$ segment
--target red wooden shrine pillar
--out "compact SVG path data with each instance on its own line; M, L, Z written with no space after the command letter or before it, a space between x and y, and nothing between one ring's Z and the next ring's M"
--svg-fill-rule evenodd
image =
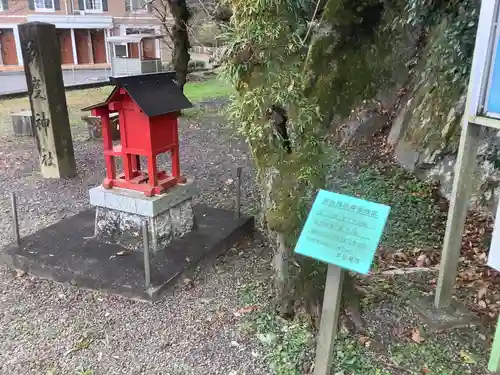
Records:
M180 167L179 145L178 124L176 123L174 128L175 138L175 144L171 152L172 172L172 176L176 179L178 183L182 183L187 182L185 178L181 176ZM175 120L176 122L178 121L177 116Z
M101 118L101 122L103 143L104 149L105 159L106 173L106 177L102 185L107 188L112 188L112 182L116 177L116 168L113 155L109 154L113 149L111 124L109 114L111 113L107 107L101 107L92 110L92 114Z
M119 114L119 119L120 135L122 150L121 155L125 179L128 181L132 180L134 176L132 171L134 171L133 166L132 155L125 153L123 153L123 149L127 149L128 146L126 142L127 137L126 136L127 128L126 130L125 119L126 118L122 103L117 101L109 103L109 108L113 111L117 111ZM124 89L120 89L120 94L125 96L126 92Z

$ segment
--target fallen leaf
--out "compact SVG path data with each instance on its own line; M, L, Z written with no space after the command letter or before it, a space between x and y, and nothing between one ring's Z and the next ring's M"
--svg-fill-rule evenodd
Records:
M425 339L421 337L420 331L418 328L414 328L412 331L412 334L411 339L416 343L420 344L424 342L425 340Z
M429 374L431 372L428 368L424 367L422 370L423 373L425 374Z
M401 335L405 332L405 328L401 326L397 326L392 328L392 334L397 337Z
M487 305L485 301L483 300L482 300L478 302L478 304L481 308L486 309L487 307Z
M259 306L253 305L251 306L245 307L240 309L235 312L234 313L235 316L239 317L248 313L259 309Z
M477 298L479 299L477 300L481 300L486 296L488 289L488 288L486 285L484 286L483 287L479 289Z
M421 191L419 192L414 192L410 194L413 196L422 197L426 195L426 193Z
M417 259L415 264L417 268L418 267L422 267L425 266L428 258L427 257L425 254L421 254Z
M186 278L185 280L184 278L183 285L184 283L184 288L187 290L194 288L194 284L193 280Z
M121 251L115 254L118 256L124 256L129 255L133 252L129 250L123 250L125 251Z
M399 259L408 262L408 258L406 254L400 251L393 254L393 259Z
M475 364L476 362L474 358L468 353L463 350L461 350L460 353L460 357L462 361L468 364Z
M26 274L26 272L22 270L16 270L16 278L21 278L25 276Z
M365 336L360 336L358 339L359 344L363 345L364 346L369 347L370 345L370 338Z

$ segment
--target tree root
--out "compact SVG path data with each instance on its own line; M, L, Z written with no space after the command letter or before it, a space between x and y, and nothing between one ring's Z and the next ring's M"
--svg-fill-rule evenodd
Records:
M345 271L342 298L342 309L344 313L345 323L348 329L352 332L368 336L365 322L361 315L360 298L359 292L355 289L355 280L353 276L346 272ZM311 319L312 323L318 331L319 330L320 324L323 299L323 294L312 290L305 302L305 308Z
M345 272L344 278L342 303L345 314L348 318L352 324L351 330L359 334L366 334L366 324L364 320L361 315L360 297L355 287L355 281L353 276L347 272Z

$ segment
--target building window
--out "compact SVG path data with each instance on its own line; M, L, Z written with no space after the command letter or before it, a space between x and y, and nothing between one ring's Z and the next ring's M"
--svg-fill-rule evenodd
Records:
M85 0L84 5L85 3L85 11L88 12L101 12L103 11L102 0Z
M127 45L121 45L115 44L114 47L115 57L128 57Z
M54 10L54 0L34 0L35 10Z
M140 10L146 10L149 2L148 0L127 0L128 2L128 6L129 10L133 11Z
M150 35L150 34L154 35L155 33L155 29L147 28L127 28L125 31L126 35L146 34Z

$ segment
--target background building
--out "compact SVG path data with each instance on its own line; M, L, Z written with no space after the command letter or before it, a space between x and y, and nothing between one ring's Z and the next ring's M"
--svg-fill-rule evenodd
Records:
M106 41L109 36L123 36L133 34L161 34L161 23L154 15L150 7L146 6L146 0L0 0L0 71L21 69L23 62L19 40L18 25L22 23L36 21L54 24L58 30L58 35L60 46L63 68L101 68L109 66L111 55L134 57L138 55L137 45L127 44L111 47ZM144 44L143 55L153 58L170 59L170 53L161 40L151 40Z

